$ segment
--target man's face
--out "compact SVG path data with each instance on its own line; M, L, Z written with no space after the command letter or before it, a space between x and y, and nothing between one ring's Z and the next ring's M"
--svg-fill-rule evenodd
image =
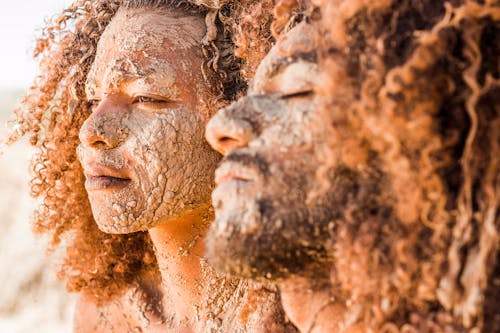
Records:
M199 45L204 33L203 19L196 17L187 17L167 10L123 9L117 13L99 41L96 57L87 79L87 96L93 105L91 114L80 130L79 157L85 172L87 189L94 216L101 230L111 233L127 233L150 228L208 203L211 189L211 179L218 157L205 142L203 137L205 121L201 113L203 96L208 90L201 72L202 58Z
M221 110L207 125L206 136L210 144L225 156L215 175L217 186L212 196L216 217L207 239L208 257L218 269L248 277L280 278L292 273L301 271L307 266L328 260L323 244L333 226L334 214L330 209L332 200L342 200L341 194L325 193L316 196L312 195L318 184L317 170L321 165L316 148L324 135L327 127L318 121L314 88L319 81L315 54L316 42L312 27L303 23L294 28L273 48L260 65L248 95L229 107Z

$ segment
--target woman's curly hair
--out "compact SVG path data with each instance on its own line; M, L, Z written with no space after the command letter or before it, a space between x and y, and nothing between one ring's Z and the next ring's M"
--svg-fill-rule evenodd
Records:
M179 0L78 0L49 22L36 42L34 57L39 60L39 73L16 112L14 131L7 141L11 143L25 135L29 136L31 144L37 148L32 162L31 194L41 201L34 215L34 231L51 235L50 250L63 246L65 254L59 274L60 278L66 280L68 291L82 291L98 300L105 300L121 292L144 272L158 269L149 235L142 232L124 235L112 235L101 232L94 221L84 185L84 176L76 155L79 130L90 111L84 88L86 77L95 56L97 44L104 30L120 7L176 8L207 19L207 35L201 45L205 59L203 72L214 88L214 101L209 101L210 112L215 112L217 106L229 102L245 89L246 84L240 73L243 66L250 74L253 69L245 64L245 54L240 58L234 57L235 41L239 39L238 46L243 47L247 43L244 36L246 32L239 30L238 23L246 20L244 16L260 6L257 1L229 2L217 10ZM248 32L269 41L270 31L259 27ZM253 17L266 21L271 14L262 12ZM257 58L257 51L252 58Z
M500 151L500 5L498 1L388 0L324 0L315 2L320 5L322 18L317 27L321 34L320 63L326 74L325 85L317 89L323 101L322 111L332 125L331 142L324 155L328 168L334 165L344 165L359 174L358 194L369 193L369 201L361 202L355 198L343 208L345 219L338 224L332 246L335 262L331 280L339 289L339 302L347 305L345 317L339 318L348 332L364 327L379 332L496 332L500 331L499 298L500 260L499 173ZM373 187L374 178L378 188Z

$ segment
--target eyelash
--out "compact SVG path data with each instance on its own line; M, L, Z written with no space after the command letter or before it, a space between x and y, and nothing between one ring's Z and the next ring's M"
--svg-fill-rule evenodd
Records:
M305 91L301 91L289 94L285 94L281 96L281 98L286 100L294 98L304 98L312 96L314 92L312 91L314 90L307 90Z
M167 104L170 101L166 100L152 97L144 96L136 96L132 102L132 104L140 103L141 104L147 104L154 105L158 106ZM90 111L92 111L98 106L101 101L102 100L96 99L89 99L87 102L87 106Z
M159 104L168 103L168 101L163 99L153 98L155 97L142 96L138 96L134 98L133 103L144 103Z
M93 111L93 109L97 107L100 102L100 100L96 99L91 99L87 101L87 105L89 110Z

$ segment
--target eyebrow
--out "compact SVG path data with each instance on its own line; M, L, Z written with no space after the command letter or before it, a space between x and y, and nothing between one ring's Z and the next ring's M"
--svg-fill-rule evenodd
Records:
M131 71L116 64L114 67L116 69L115 73L115 77L112 81L114 87L118 87L124 84L138 84L149 85L148 79L153 78L158 74L153 65L151 65L145 68L134 71ZM102 87L95 78L95 74L87 78L85 85L86 93L87 89L96 90ZM169 94L173 96L177 96L177 93L173 94L172 92L176 92L175 86L175 82L167 82L160 93ZM94 90L91 95L95 93ZM110 87L106 87L107 90Z
M136 80L150 76L155 73L155 69L153 65L150 65L144 68L138 68L132 65L132 70L126 67L130 62L125 63L115 64L112 69L115 70L115 74L116 84L120 85L127 81Z
M116 74L116 78L112 80L114 87L117 87L125 83L138 80L145 79L155 73L154 70L141 71L136 73L131 72L122 70L120 74ZM94 75L88 77L85 83L85 89L91 88L92 90L97 89L103 86L96 80Z
M279 58L269 64L268 68L266 71L265 76L270 79L276 76L281 73L291 64L300 60L312 63L317 63L318 59L317 53L314 51L309 52L298 52L291 56Z
M164 82L160 85L156 84L152 84L147 81L148 77L142 77L137 79L133 79L129 81L130 86L146 87L146 89L151 89L155 93L172 99L176 99L180 98L180 94L178 86L176 81Z

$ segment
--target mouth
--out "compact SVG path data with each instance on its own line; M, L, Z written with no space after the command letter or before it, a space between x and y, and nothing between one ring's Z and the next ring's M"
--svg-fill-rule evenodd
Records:
M132 180L125 178L119 178L108 176L86 176L85 188L89 191L99 190L112 189L116 189L126 187Z
M231 162L223 162L215 172L215 179L216 187L212 194L212 200L216 208L220 206L222 202L237 200L245 194L243 193L249 193L257 187L255 186L261 177L257 171L257 170L239 163Z
M119 189L127 186L131 183L131 179L123 171L110 168L99 165L93 165L84 168L86 178L85 187L87 191L103 190L112 189Z
M217 186L220 186L227 182L235 181L237 182L248 183L255 182L258 178L258 173L251 168L242 165L238 163L227 162L220 165L218 169L215 172L215 182Z

